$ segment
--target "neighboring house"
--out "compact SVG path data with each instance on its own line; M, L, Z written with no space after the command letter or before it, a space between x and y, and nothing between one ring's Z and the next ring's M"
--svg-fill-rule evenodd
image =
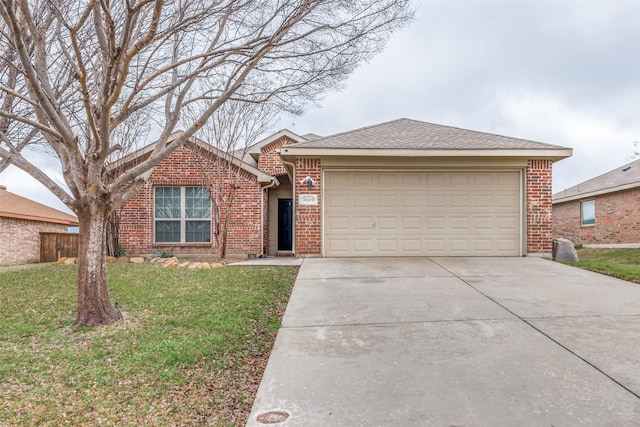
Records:
M594 247L640 247L640 160L635 161L583 182L553 195L553 210L554 236L569 239L574 243Z
M9 192L4 186L0 186L0 265L15 265L29 263L36 263L40 261L40 233L47 232L66 233L69 227L78 227L77 217L55 209Z
M356 256L517 256L552 253L551 163L571 156L571 149L542 143L404 119L400 119L327 137L302 136L283 130L249 148L243 159L234 158L233 166L243 178L237 187L239 195L230 216L227 256L284 255L337 257ZM203 184L201 141L193 139L153 170L143 189L120 210L120 243L128 253L147 254L170 248L176 254L216 254L210 218L195 218L191 205L209 206L200 188ZM153 145L129 156L119 165L124 167L150 152ZM167 206L177 206L171 218L167 215ZM216 156L216 149L210 149L207 155Z

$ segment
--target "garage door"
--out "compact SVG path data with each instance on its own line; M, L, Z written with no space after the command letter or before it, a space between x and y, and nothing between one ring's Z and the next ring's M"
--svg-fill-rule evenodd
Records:
M520 171L348 171L326 170L324 178L324 255L332 257L357 256L519 256L521 251Z

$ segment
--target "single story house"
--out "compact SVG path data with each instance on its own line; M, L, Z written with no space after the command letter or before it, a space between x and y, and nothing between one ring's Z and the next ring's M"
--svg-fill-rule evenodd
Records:
M67 233L69 228L78 226L77 217L9 192L5 186L0 186L0 265L5 266L39 262L41 254L40 233Z
M244 155L234 156L227 164L236 172L235 195L229 213L227 256L290 255L314 257L389 256L517 256L552 253L552 210L551 197L552 163L571 156L572 149L548 144L405 119L400 119L326 137L311 135L301 136L284 129L250 147ZM216 254L215 226L203 182L208 176L201 157L216 158L222 155L209 145L193 138L154 169L143 189L119 211L120 243L127 253L148 254L169 248L176 254ZM122 160L123 167L150 152L152 144Z
M553 210L554 236L569 239L575 244L580 244L589 247L640 247L640 160L637 160L566 189L553 195Z

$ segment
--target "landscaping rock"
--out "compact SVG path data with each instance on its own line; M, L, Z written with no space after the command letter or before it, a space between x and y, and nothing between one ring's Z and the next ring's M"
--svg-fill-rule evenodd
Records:
M201 263L199 262L193 262L187 267L190 269L197 269Z
M210 264L206 262L202 262L198 267L200 269L209 269L211 268Z
M553 260L567 262L571 262L578 261L578 257L577 252L574 245L570 240L562 238L558 238L553 240Z
M125 256L121 256L123 257L118 257L116 260L117 263L129 263L129 258Z
M107 260L108 263L111 263L116 261L116 257L112 256L107 256L106 260Z
M167 258L165 262L164 260L163 267L164 268L169 268L173 267L174 268L178 266L179 262L179 261L177 258L173 257L171 258Z
M211 268L215 268L224 267L224 264L220 263L212 263L210 264Z
M65 257L60 257L57 262L57 263L61 264L65 263L65 261L69 258Z
M73 264L77 264L77 259L75 258L69 258L64 261L64 264L69 264L67 265Z
M177 265L178 268L185 268L189 267L191 263L188 261L186 261Z
M142 257L131 257L130 260L131 263L144 263L145 261L146 260Z

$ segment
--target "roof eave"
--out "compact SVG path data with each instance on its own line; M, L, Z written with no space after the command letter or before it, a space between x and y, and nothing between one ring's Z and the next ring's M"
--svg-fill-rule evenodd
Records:
M241 159L214 146L194 136L185 141L196 145L218 157L229 160L232 164L254 175L259 183L269 183L273 182L273 177L248 164ZM150 153L154 150L157 143L155 142L134 152L125 157L114 162L107 167L111 170L128 163L139 157ZM182 130L172 134L169 138L169 142L174 140L183 134Z
M297 143L306 141L304 138L292 132L287 129L283 129L270 136L256 143L248 148L247 153L252 156L256 160L258 160L258 156L260 155L262 148L272 143L285 136L291 139Z
M281 156L291 158L297 156L343 156L376 157L517 157L547 159L558 161L572 156L573 150L569 148L547 149L480 149L476 150L470 149L374 149L352 148L324 148L302 147L283 147L281 150Z
M0 217L16 219L27 220L37 222L42 222L58 224L72 226L77 226L80 224L76 221L61 219L42 217L37 216L20 214L14 213L0 212Z
M590 198L601 195L606 194L627 190L635 188L640 187L640 182L635 182L628 184L622 185L585 192L563 197L552 198L552 203L557 204L572 201Z

